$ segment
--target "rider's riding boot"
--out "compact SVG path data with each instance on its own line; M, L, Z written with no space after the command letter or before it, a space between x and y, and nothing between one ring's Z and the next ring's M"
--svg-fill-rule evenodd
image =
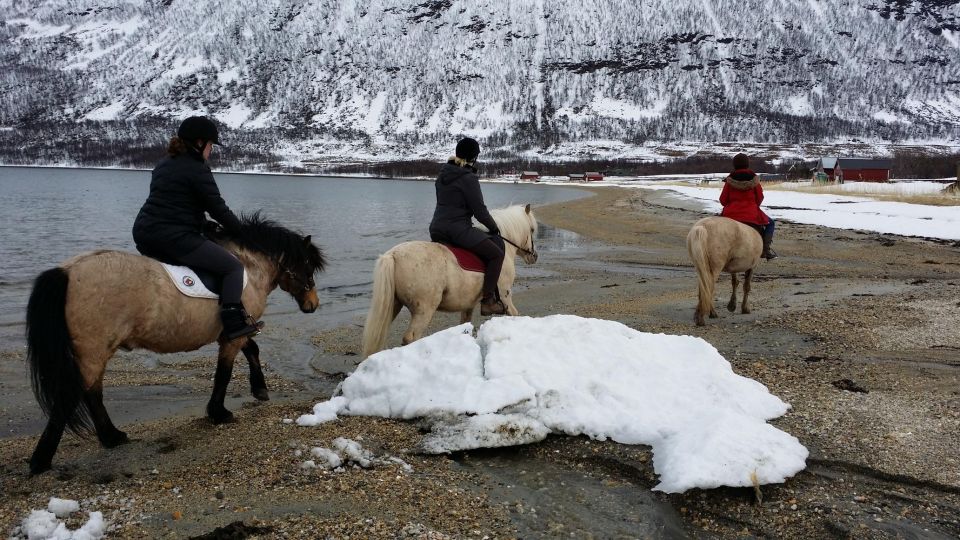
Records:
M506 308L502 301L493 294L485 294L481 300L480 311L482 316L499 315L503 315L507 313Z
M761 257L770 260L775 259L779 256L771 249L772 239L772 233L764 233L762 239L763 237L763 249Z
M259 334L264 325L262 321L255 321L247 313L241 304L226 304L221 307L220 314L224 329L221 336L227 340L231 340L243 337L251 336Z

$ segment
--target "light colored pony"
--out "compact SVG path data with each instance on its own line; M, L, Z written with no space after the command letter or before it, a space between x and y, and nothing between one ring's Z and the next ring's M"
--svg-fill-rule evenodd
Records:
M29 462L32 475L49 469L65 428L81 433L95 430L101 445L109 448L128 442L127 435L114 426L103 404L103 379L107 363L117 350L145 349L162 353L191 351L218 340L220 345L213 391L206 412L215 424L232 420L232 414L223 405L236 354L242 349L251 364L251 388L257 399L269 399L259 363L259 349L251 339L222 340L218 301L188 297L180 293L158 261L139 255L117 251L95 251L77 256L39 275L35 282L27 307L28 362L35 396L49 420ZM263 314L268 294L278 287L292 295L303 312L312 313L319 305L313 275L324 268L324 257L308 236L302 236L255 215L243 218L238 236L218 241L242 261L249 279L241 297L248 313L256 319Z
M726 309L732 312L736 310L736 297L738 284L737 273L744 272L743 300L741 305L742 313L749 314L748 300L753 270L759 261L762 251L762 239L760 234L750 226L725 217L707 217L695 223L688 234L686 240L688 252L697 271L699 297L694 319L698 326L705 325L704 316L708 314L710 318L718 317L714 308L714 291L720 272L730 272L732 279L732 294Z
M461 312L461 323L469 322L481 297L483 273L462 270L451 250L439 243L422 241L411 241L397 245L378 258L374 271L372 300L365 324L362 343L363 358L383 349L390 325L405 305L411 313L411 321L402 341L404 345L420 339L436 311ZM509 315L515 316L520 314L513 304L511 290L516 274L514 259L519 252L526 264L534 264L538 258L533 241L537 228L537 223L530 206L517 205L491 211L505 241L505 257L498 283L500 294Z

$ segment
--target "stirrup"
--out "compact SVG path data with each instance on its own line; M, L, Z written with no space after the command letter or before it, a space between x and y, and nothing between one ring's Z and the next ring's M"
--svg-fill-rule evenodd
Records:
M507 309L504 303L498 298L494 298L492 302L485 304L482 300L480 305L481 309L480 310L482 316L501 315L507 314Z

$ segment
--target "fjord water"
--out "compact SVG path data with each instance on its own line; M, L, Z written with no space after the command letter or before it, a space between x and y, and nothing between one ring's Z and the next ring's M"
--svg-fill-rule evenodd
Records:
M216 173L217 181L226 201L236 213L250 213L261 209L265 216L293 230L312 235L329 260L327 271L317 277L322 309L315 315L300 315L293 300L280 290L272 294L265 319L270 323L271 315L298 315L288 323L309 328L328 327L343 323L363 314L368 303L373 266L377 256L399 242L428 238L427 230L435 202L433 182L423 181ZM130 231L135 217L149 190L150 172L137 170L0 167L0 336L6 348L22 345L26 302L35 276L78 253L98 249L116 249L136 252ZM562 187L504 183L483 184L485 199L490 209L523 202L537 206L584 196L586 192ZM566 240L564 233L543 227L537 247L546 254ZM520 273L534 271L519 265Z

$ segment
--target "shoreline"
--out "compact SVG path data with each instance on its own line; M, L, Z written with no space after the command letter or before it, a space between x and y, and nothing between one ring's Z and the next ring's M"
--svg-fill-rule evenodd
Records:
M290 534L387 539L409 530L437 537L640 536L653 537L754 535L793 538L833 536L960 535L960 420L955 393L960 375L954 356L960 347L960 330L950 323L960 318L960 250L923 240L789 223L778 227L776 246L782 258L759 266L751 295L753 314L726 313L698 328L691 323L697 290L683 240L690 225L702 215L694 201L681 206L662 193L610 187L579 186L595 195L534 209L540 221L571 232L583 248L540 258L536 276L522 280L515 301L523 316L562 313L617 320L637 330L699 336L715 346L739 374L758 380L794 407L774 423L811 449L808 468L783 484L763 485L760 503L752 490L724 488L669 495L649 491L656 483L649 448L558 435L530 446L429 457L410 452L420 435L414 423L352 416L311 429L284 424L327 396L323 391L303 388L270 371L269 351L263 351L273 402L260 403L247 396L245 366L238 362L228 394L238 422L214 427L201 416L215 362L208 355L181 367L166 364L146 371L136 358L110 364L106 384L116 379L134 391L150 389L176 369L193 411L121 426L135 442L109 451L68 434L51 473L27 479L23 459L28 456L36 436L0 439L0 489L9 494L0 505L0 533L9 533L12 526L52 496L80 499L114 525L113 537L179 537L204 533L236 521L268 529L267 539ZM295 451L305 446L327 446L337 436L356 438L377 455L398 456L414 468L410 474L389 465L334 473L301 470ZM351 324L299 337L317 350L310 367L333 386L354 363L360 325ZM396 346L407 319L405 311L392 327L388 345ZM457 315L437 315L427 333L456 323ZM843 390L836 384L846 379L867 392ZM23 365L15 356L0 358L4 368ZM717 297L729 293L729 280L721 277Z

